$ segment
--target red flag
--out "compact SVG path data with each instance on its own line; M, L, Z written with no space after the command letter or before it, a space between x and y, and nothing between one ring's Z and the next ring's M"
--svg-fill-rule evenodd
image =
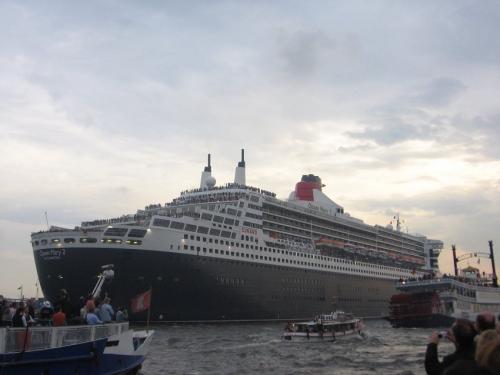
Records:
M144 311L150 308L151 300L151 289L139 295L138 295L131 300L131 309L133 313L136 313Z

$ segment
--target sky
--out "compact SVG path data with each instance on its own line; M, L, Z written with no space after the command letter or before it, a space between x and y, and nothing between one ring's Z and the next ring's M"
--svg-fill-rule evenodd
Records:
M404 221L403 230L444 241L444 249L439 259L442 271L451 272L451 244L456 244L460 254L471 251L488 251L488 240L493 240L500 260L500 3L496 1L193 1L0 1L0 236L0 294L17 297L19 284L24 286L25 295L34 295L37 280L29 234L46 228L45 211L50 225L73 227L82 221L130 214L150 203L167 203L183 190L197 186L208 153L212 154L212 172L218 183L232 182L241 147L246 149L247 184L275 192L285 199L303 174L318 174L326 185L323 191L352 215L370 224L387 225L398 211ZM490 273L486 259L479 266Z

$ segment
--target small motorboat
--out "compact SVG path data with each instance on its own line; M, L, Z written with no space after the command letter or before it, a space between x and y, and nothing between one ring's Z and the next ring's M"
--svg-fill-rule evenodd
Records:
M340 337L356 334L361 334L364 327L361 319L355 317L351 314L340 311L336 311L329 314L323 314L310 321L300 322L288 322L283 335L283 339L287 340L316 341L334 341Z

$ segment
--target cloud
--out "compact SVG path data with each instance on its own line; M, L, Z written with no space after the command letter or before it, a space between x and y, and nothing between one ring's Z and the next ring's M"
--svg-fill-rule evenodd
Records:
M71 226L88 219L118 216L150 203L169 201L184 189L196 186L208 152L212 153L214 174L220 184L232 180L240 147L247 150L247 182L286 196L303 173L318 173L327 185L325 191L341 203L380 223L386 209L408 211L418 231L449 239L468 232L470 243L482 243L486 228L475 212L480 212L490 222L495 222L497 201L489 181L500 173L500 109L497 99L500 95L499 49L497 45L499 5L488 0L479 7L469 1L410 3L309 2L293 1L285 6L278 2L152 2L94 2L69 5L57 2L32 3L0 2L0 130L2 134L0 173L6 177L0 185L0 216L10 230L1 232L4 250L30 254L29 231L45 227L43 213L48 210L50 223ZM10 255L5 256L7 268L23 272ZM486 192L481 192L478 181L486 181Z
M441 107L449 105L462 92L467 88L460 80L446 77L441 77L433 80L425 86L421 88L419 93L414 94L414 97L409 99L408 102L413 102L418 105L428 108L429 107Z

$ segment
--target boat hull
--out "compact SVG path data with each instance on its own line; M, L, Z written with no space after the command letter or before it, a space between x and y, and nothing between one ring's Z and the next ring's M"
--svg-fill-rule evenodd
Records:
M53 257L44 257L35 249L34 256L41 287L47 299L56 300L61 288L66 289L77 312L79 297L87 295L96 281L97 274L103 264L113 264L115 272L114 281L104 284L103 291L111 297L113 306L130 306L130 299L152 287L151 321L261 320L286 320L305 319L324 311L329 311L339 308L364 317L387 317L390 296L395 292L395 282L391 280L290 267L172 252L115 248L68 247ZM146 312L130 316L131 320L142 321L146 319Z
M3 375L37 375L41 374L62 375L72 374L105 375L134 374L139 370L145 356L135 355L105 354L107 339L101 339L95 341L61 347L40 350L26 351L19 353L14 353L0 354L0 373Z
M345 330L347 331L331 333L333 332L326 332L322 334L316 332L312 332L308 334L303 332L285 332L283 335L283 339L289 341L294 341L317 342L333 342L343 337L355 335L361 335L361 331L357 330Z
M450 327L453 323L455 321L454 317L441 314L429 314L431 315L413 316L408 316L404 318L390 318L388 319L391 325L395 328L429 328Z

